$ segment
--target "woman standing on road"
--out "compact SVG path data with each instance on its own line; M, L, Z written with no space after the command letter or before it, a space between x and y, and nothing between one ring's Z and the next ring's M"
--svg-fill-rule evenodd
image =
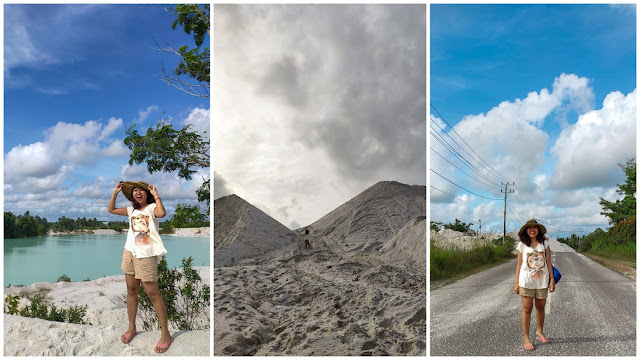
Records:
M544 343L550 343L549 339L545 336L543 331L545 315L544 310L548 292L555 292L555 280L553 275L549 245L545 240L546 228L533 219L522 226L518 233L520 240L517 246L518 253L514 292L521 295L522 303L521 323L524 336L524 349L529 350L535 350L529 338L530 323L533 305L536 309L536 318L537 322L536 339Z
M121 268L125 274L127 289L127 308L129 325L128 330L120 337L123 343L128 344L136 334L136 318L138 303L138 297L141 282L155 309L161 329L161 337L155 348L155 352L160 353L166 352L173 341L168 329L168 318L166 306L159 292L158 277L158 264L161 260L161 256L167 252L159 235L159 218L166 216L166 211L154 185L150 185L145 182L127 182L119 182L115 188L108 207L110 213L118 215L128 216L130 224L126 242L124 248ZM126 208L116 208L116 199L120 190L133 205Z

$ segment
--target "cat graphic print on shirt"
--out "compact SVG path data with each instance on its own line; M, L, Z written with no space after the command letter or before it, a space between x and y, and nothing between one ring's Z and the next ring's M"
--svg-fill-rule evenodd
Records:
M520 242L518 242L517 251L521 252L523 261L520 270L519 279L519 286L528 289L543 289L548 287L549 281L549 275L546 260L546 248L548 248L548 241L544 245L538 244L535 249Z
M135 258L141 258L154 256L158 256L158 262L161 256L167 252L159 235L159 219L155 216L154 211L156 203L147 205L143 210L135 209L131 206L127 208L130 225L125 245L125 249L131 252Z

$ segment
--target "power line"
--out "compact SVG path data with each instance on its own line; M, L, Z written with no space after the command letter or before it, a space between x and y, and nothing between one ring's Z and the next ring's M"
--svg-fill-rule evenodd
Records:
M461 169L457 167L457 166L447 159L442 155L437 152L436 150L431 147L430 148L430 149L443 159L449 163L457 169L466 175L477 181L482 184L487 186L487 187L491 188L491 185L483 182L472 176Z
M440 117L451 129L471 150L483 162L496 174L504 180L508 182L511 181L499 173L492 167L479 155L473 149L455 130L438 111L431 103L430 105L433 109Z
M468 203L477 207L478 207L483 205L487 203L482 204L478 204L470 201L471 200L466 200L455 195L442 190L431 185L430 186L430 187L443 193L451 196L465 202L469 202ZM499 210L489 210L492 212L501 214L502 212Z
M436 130L430 125L432 131L429 132L433 135L438 142L443 146L461 162L474 172L482 177L486 180L493 183L496 186L500 186L497 181L488 177L486 174L481 171L454 148L442 135L438 134ZM450 137L447 133L443 133ZM456 145L461 146L457 142ZM456 140L450 139L454 142Z
M446 178L435 171L436 170L431 169L429 170L433 172L436 174L441 177L445 180L458 187L470 193L483 198L490 200L502 200L500 199L486 197L482 195L477 194L471 191L466 189L459 185Z

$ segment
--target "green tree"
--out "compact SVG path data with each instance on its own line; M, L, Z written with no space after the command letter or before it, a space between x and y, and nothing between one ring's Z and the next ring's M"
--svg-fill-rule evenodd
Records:
M609 224L616 225L632 216L636 215L636 163L635 158L627 159L627 160L625 165L619 164L626 176L625 183L616 185L620 188L616 191L619 195L624 195L624 197L613 202L600 198L600 204L604 210L600 213L609 218Z
M208 226L209 222L206 215L200 212L200 207L193 205L186 205L178 204L171 220L169 224L175 228L182 228L195 227Z
M209 141L203 141L202 135L194 131L190 131L191 125L187 125L179 130L174 129L172 125L160 121L155 128L148 128L145 135L141 135L135 128L135 122L126 131L127 136L124 140L125 145L132 151L129 162L130 166L134 163L139 164L146 162L149 173L158 171L171 172L177 170L180 178L190 180L195 172L194 167L201 167L205 168L210 166Z
M11 212L4 212L4 238L6 239L11 238L15 238L19 237L17 225L17 219L15 215Z
M166 48L160 47L156 41L157 50L178 56L180 59L176 69L169 74L163 64L160 79L164 81L169 85L174 87L192 96L205 97L209 97L210 81L210 53L209 46L204 46L206 37L210 35L210 8L209 4L200 5L192 4L181 4L174 7L168 7L167 10L175 13L176 19L171 26L175 30L179 24L187 35L193 35L194 41L196 46L190 49L187 44L176 49L168 43ZM195 80L197 84L183 78L183 75Z
M471 227L474 224L472 223L467 224L463 222L456 218L454 224L449 223L444 225L444 228L449 229L450 229L461 232L469 232Z

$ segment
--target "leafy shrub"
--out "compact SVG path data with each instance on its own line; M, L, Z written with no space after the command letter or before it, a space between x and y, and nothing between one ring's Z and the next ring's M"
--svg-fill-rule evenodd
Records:
M471 227L474 223L469 223L469 224L462 222L458 219L456 217L454 225L450 223L444 225L444 228L465 233L469 232L471 231Z
M13 315L19 315L24 317L37 318L51 321L75 323L78 324L88 324L85 320L87 306L72 306L67 309L62 308L58 309L55 305L51 305L51 310L43 292L39 292L33 296L30 304L25 306L21 310L19 307L20 296L7 295L4 304L4 312Z
M71 279L66 275L64 274L62 275L58 278L56 282L71 282Z
M182 270L174 269L168 269L166 259L164 255L158 266L158 283L161 296L165 303L167 309L168 319L175 327L181 330L195 330L209 327L208 319L203 323L200 319L207 314L210 303L210 287L203 283L198 271L192 268L192 258L182 259ZM139 302L141 308L139 313L145 330L160 329L152 302L142 287L140 291Z

